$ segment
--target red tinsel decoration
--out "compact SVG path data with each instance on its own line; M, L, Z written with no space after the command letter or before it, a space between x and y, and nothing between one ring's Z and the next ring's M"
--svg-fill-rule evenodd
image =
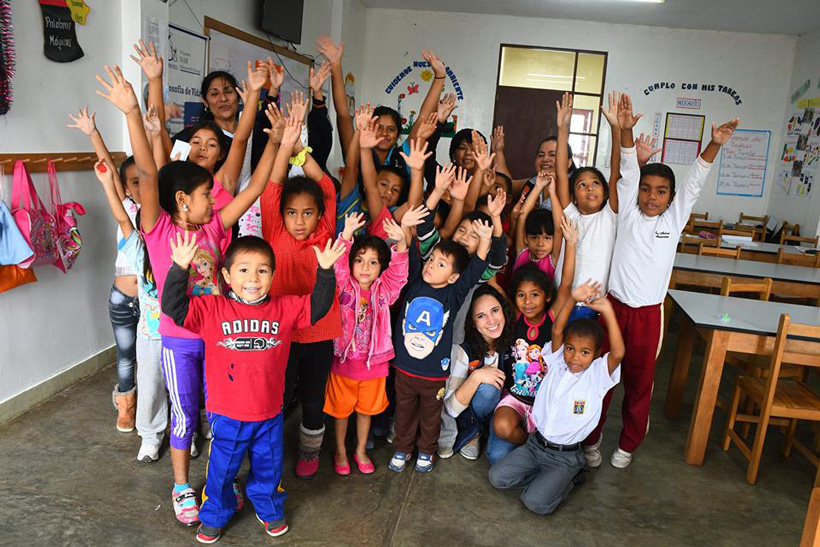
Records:
M11 81L14 74L16 57L14 49L11 8L8 0L0 0L0 115L5 115L11 107L12 101L12 88Z

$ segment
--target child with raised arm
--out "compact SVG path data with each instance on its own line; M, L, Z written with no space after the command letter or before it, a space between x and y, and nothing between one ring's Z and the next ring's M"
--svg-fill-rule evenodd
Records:
M391 219L385 219L383 229L396 243L391 249L384 240L367 233L353 238L353 234L364 224L363 213L347 216L344 230L338 239L344 247L344 254L334 267L338 286L343 334L334 340L334 355L326 390L325 413L335 418L336 452L334 458L334 470L341 475L350 475L351 468L345 444L350 415L356 412L357 444L353 458L360 472L364 474L374 473L375 468L366 451L371 418L387 409L386 379L389 371L389 362L394 356L390 318L390 306L395 303L407 281L408 265L407 258L408 241L402 228ZM410 228L420 222L419 216L428 211L421 209L409 210L402 222Z
M102 159L95 164L95 173L103 188L113 216L117 222L121 235L117 245L118 253L122 253L132 271L137 272L138 283L139 317L136 327L136 356L138 364L135 377L139 391L136 398L135 421L137 431L142 440L137 457L139 462L150 463L159 460L159 451L168 421L168 402L163 381L161 361L161 339L158 331L160 310L153 274L142 237L135 227L116 190L115 170L107 160Z
M284 512L285 491L281 486L283 470L283 424L282 401L286 365L293 331L315 323L330 309L334 297L335 283L332 266L345 250L339 242L334 245L328 240L323 250L313 247L318 264L315 285L310 295L269 296L277 259L270 246L262 239L251 236L236 239L228 248L221 273L229 290L226 295L215 295L191 298L187 291L189 270L197 250L197 236L186 231L171 242L173 262L165 280L161 303L163 311L177 325L200 336L204 342L205 376L208 392L206 404L213 433L209 451L206 483L196 539L201 543L215 543L237 509L237 500L232 485L247 452L250 463L247 492L258 519L269 536L278 537L289 531Z
M393 333L396 395L395 428L396 436L393 444L396 450L389 464L390 470L402 472L416 447L418 452L415 468L420 473L433 471L433 453L437 447L441 425L442 401L450 371L450 355L453 333L452 315L458 311L470 289L476 285L485 269L492 236L492 227L486 223L474 221L474 229L479 237L478 249L471 260L466 249L457 243L445 240L436 245L427 261L423 263L417 248L411 247L408 281L405 302Z
M533 406L533 417L536 429L523 446L516 448L490 469L489 482L498 489L524 488L520 499L529 510L542 515L550 514L569 496L584 469L584 460L581 442L596 425L602 412L602 397L619 382L620 374L619 365L624 354L624 343L611 303L600 294L600 284L586 282L572 292L572 299L564 305L552 327L552 339L543 350L547 370L538 390ZM589 319L580 319L567 323L575 302L585 302L593 309L600 313L607 330L610 351L602 356L603 333L599 322Z
M718 127L712 125L711 140L689 171L680 188L676 189L674 172L663 163L649 163L640 169L632 131L641 115L634 115L630 97L622 94L618 115L621 132L621 180L618 185L621 209L610 280L609 297L626 341L623 369L624 396L622 410L623 426L617 447L610 460L615 468L626 468L631 462L633 452L640 446L647 433L656 358L661 345L662 308L671 275L679 237L699 196L712 164L721 146L731 138L740 120L734 119ZM602 458L600 451L601 431L606 420L606 412L612 396L612 391L605 398L600 423L585 441L587 462L592 468L600 465Z
M151 153L137 99L131 86L123 77L119 67L105 67L107 80L97 76L97 80L105 90L97 93L120 109L125 115L140 182L141 210L140 229L143 235L155 276L160 302L165 279L171 262L170 239L172 235L192 231L199 233L201 244L189 273L188 290L193 294L220 294L217 273L227 232L262 192L266 185L273 165L274 146L270 139L249 186L214 215L213 177L207 170L191 162L173 161L158 172ZM199 510L195 493L188 483L189 460L196 451L193 436L199 421L199 398L202 385L203 341L197 335L178 326L163 313L159 325L163 349L163 370L171 401L171 457L174 474L173 506L178 522L191 526L197 523Z
M528 194L522 206L520 215L517 220L515 235L516 258L513 267L513 271L528 263L533 263L542 271L554 279L562 248L561 223L563 214L559 207L548 210L539 208L535 209L538 198L546 189L552 200L557 201L554 178L548 171L542 170L537 176L534 191Z

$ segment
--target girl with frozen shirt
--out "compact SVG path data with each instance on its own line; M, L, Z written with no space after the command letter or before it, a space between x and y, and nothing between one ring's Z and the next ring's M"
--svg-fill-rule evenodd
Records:
M647 433L655 364L661 342L662 306L668 287L679 237L699 196L706 178L721 146L731 138L740 120L734 119L718 127L712 125L711 140L692 166L677 193L674 172L662 163L647 164L640 170L632 129L642 115L633 115L631 98L623 94L619 107L619 119L622 150L621 169L623 179L619 186L622 210L618 223L618 237L615 244L609 294L626 346L622 367L624 394L622 413L623 425L618 445L610 460L615 468L626 468L631 462L633 453L643 441ZM602 459L600 451L601 432L612 395L611 390L605 398L599 426L584 440L587 463L592 467L600 465Z
M345 247L345 253L334 265L337 281L343 329L342 336L334 340L334 354L327 386L324 412L335 418L336 452L334 458L334 470L341 475L350 475L350 468L345 443L350 414L356 411L357 445L353 458L360 472L368 475L376 470L365 451L372 416L380 414L388 407L388 401L385 387L390 361L394 356L389 308L398 298L407 281L408 269L408 244L403 229L391 219L385 219L383 228L390 239L397 242L392 249L380 238L366 233L353 239L353 233L364 225L364 213L348 215L339 239ZM409 210L402 222L407 227L419 222L421 210Z
M140 225L154 270L157 288L160 293L171 262L170 235L194 230L200 234L201 247L209 252L208 268L213 282L207 289L218 293L219 288L215 281L221 250L227 235L226 228L230 228L262 192L270 175L276 146L270 138L250 185L214 215L213 178L207 170L191 162L170 162L158 173L152 157L137 99L129 82L124 79L119 68L105 66L108 79L96 77L106 92L96 91L99 95L108 100L125 114L131 143L140 179L141 213ZM188 471L192 437L199 418L199 396L202 380L202 361L204 353L201 339L174 324L167 316L161 315L159 328L163 344L163 370L171 401L171 455L175 484L172 498L177 519L183 524L194 525L198 520L198 507L195 494L188 484ZM191 270L189 285L191 289L203 278L200 270ZM300 126L300 120L293 120L291 125Z

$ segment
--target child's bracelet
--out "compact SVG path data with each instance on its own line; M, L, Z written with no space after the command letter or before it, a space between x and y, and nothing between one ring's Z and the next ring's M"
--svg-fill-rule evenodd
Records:
M309 146L302 149L297 155L290 158L288 163L295 166L302 166L306 163L306 155L314 150Z
M444 76L440 77L435 77L433 78L437 80L440 79L445 79L446 77L447 76Z

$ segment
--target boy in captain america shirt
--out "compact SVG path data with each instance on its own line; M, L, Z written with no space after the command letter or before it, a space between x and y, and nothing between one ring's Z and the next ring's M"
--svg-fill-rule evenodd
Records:
M275 267L275 257L269 244L263 239L251 236L235 239L226 251L222 274L230 290L226 296L213 295L190 298L186 295L188 269L197 249L195 233L189 241L189 231L182 238L178 233L176 243L171 242L173 264L166 279L161 305L163 311L178 325L201 336L205 343L205 380L209 389L206 404L213 437L211 443L197 541L208 544L216 542L235 511L237 501L232 484L247 451L250 463L246 492L267 534L275 538L289 531L284 516L285 491L281 488L283 431L282 399L292 331L313 325L328 312L334 299L335 281L333 265L345 250L342 245L329 239L323 251L314 246L318 261L316 284L311 295L268 297Z
M410 248L408 280L404 309L393 332L396 374L395 381L396 394L394 455L389 464L390 469L398 472L403 471L415 447L419 449L415 469L419 472L430 472L433 468L433 452L437 447L441 424L442 401L450 371L450 350L452 345L453 327L452 315L457 312L469 291L478 283L487 265L487 257L492 237L492 228L488 223L477 220L471 226L479 236L478 248L471 260L464 246L446 239L440 242L423 265L419 250L415 245Z

